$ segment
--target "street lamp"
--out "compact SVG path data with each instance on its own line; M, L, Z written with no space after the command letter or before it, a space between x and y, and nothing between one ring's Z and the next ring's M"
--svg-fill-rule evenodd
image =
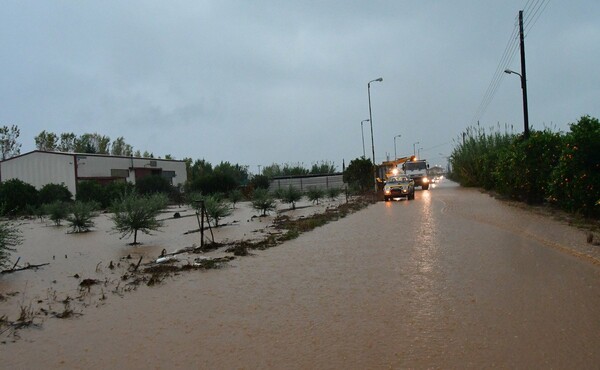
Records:
M398 135L394 136L394 153L395 155L394 160L397 160L396 144L396 138L401 137L401 135Z
M519 76L521 80L522 93L523 97L523 102L524 124L524 137L527 138L529 137L529 121L528 114L527 91L526 80L523 75L517 72L513 71L507 68L504 72L508 74L515 74Z
M365 146L364 139L363 123L366 122L370 122L369 118L361 121L361 131L362 139L363 153L363 157L366 158Z
M416 147L415 149L416 144L420 144L420 142L416 142L414 143L413 144L413 155L416 156Z
M380 78L372 80L368 82L368 94L369 112L371 128L372 153L373 161L373 168L374 186L374 190L376 194L377 192L377 182L375 158L374 141L373 133L372 114L371 104L370 91L370 86L372 82L382 82L384 78Z

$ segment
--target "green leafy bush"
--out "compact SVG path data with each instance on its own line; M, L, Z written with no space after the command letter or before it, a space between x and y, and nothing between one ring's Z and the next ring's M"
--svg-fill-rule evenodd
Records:
M253 208L262 211L262 215L266 215L266 213L275 209L275 201L266 189L255 189L252 200L252 204Z
M558 163L561 149L562 138L559 133L554 133L549 130L542 131L531 131L530 137L526 139L519 137L514 138L508 147L501 150L495 164L494 176L495 180L491 185L495 185L496 190L501 194L530 203L542 203L548 195L548 185L550 181L552 170Z
M228 203L223 200L220 196L216 195L211 195L204 198L205 208L207 214L210 220L214 221L215 226L218 227L221 219L228 216L232 214L232 210Z
M318 205L320 200L324 198L325 196L325 192L323 189L316 187L309 187L306 193L307 196L309 200Z
M38 192L35 187L18 179L11 179L0 183L0 204L2 205L3 215L13 216L25 213L28 205L38 205Z
M135 188L139 195L148 195L158 193L169 195L172 191L172 186L169 180L163 176L157 175L150 175L136 180Z
M581 213L586 216L600 217L600 123L598 119L584 116L577 123L570 125L570 132L565 136L561 155L558 164L552 173L549 189L550 198L553 203L568 211Z
M135 186L125 181L114 181L104 185L92 180L82 181L77 183L77 193L76 200L84 202L97 202L102 209L106 209L116 200L121 198L127 194L131 193L135 190Z
M286 203L288 203L292 205L292 209L295 209L296 203L297 202L303 197L303 192L298 189L290 185L282 192L282 196L281 200Z
M369 158L361 157L351 161L343 174L343 181L349 184L350 187L359 191L364 192L368 191L374 187L373 168L373 164Z
M236 189L229 192L227 197L232 204L233 208L235 208L236 203L237 203L243 200L244 198L244 196L241 190L237 189Z
M72 228L72 232L80 233L81 232L87 232L90 228L94 226L92 219L95 215L94 211L96 210L98 206L97 203L91 202L83 203L85 202L76 201L71 207L71 214L67 218L69 225Z
M334 187L327 189L327 194L330 200L335 200L341 194L342 190L342 189Z
M48 216L55 224L56 226L60 226L62 221L68 216L70 210L68 204L64 202L59 201L55 201L51 203L44 205L45 212Z
M50 183L43 186L38 192L38 198L39 204L48 204L52 203L56 201L66 202L70 202L72 199L72 194L64 184L54 184Z

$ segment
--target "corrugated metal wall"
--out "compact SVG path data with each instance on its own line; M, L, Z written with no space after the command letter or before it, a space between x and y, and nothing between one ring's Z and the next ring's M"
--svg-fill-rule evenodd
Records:
M1 163L1 181L6 181L15 178L30 184L39 189L48 184L64 184L72 194L76 193L75 167L74 162L74 156L70 154L33 152L28 154L9 159Z

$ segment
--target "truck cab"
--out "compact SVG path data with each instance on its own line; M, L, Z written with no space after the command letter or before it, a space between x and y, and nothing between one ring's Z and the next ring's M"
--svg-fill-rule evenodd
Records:
M414 180L415 186L420 186L424 190L428 190L429 186L430 180L428 176L428 171L429 165L426 160L417 159L413 157L411 160L407 161L402 165L402 169L405 174Z

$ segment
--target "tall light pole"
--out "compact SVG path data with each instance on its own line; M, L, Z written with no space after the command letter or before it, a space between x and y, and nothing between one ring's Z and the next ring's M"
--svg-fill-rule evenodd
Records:
M505 70L505 73L511 74L515 74L520 76L521 82L523 101L524 123L524 136L526 140L529 136L529 121L528 114L527 91L526 66L525 61L525 49L523 25L523 9L519 13L519 25L520 43L521 65L521 74L508 69Z
M394 137L394 151L395 157L394 155L394 160L397 160L396 144L396 138L401 137L401 135L397 135L395 136Z
M373 82L382 82L384 78L380 78L372 80L368 82L368 95L369 111L371 130L372 151L373 163L374 190L376 194L377 192L377 181L375 156L374 143L373 131L372 114L371 104L370 91L370 84Z
M362 139L363 153L363 157L366 158L365 145L364 138L363 123L366 122L370 122L370 119L366 119L361 121L361 131Z
M416 142L414 143L413 144L413 155L416 156L416 144L420 144L420 142Z
M526 81L522 74L519 73L511 70L507 68L504 72L508 74L515 74L519 76L521 80L522 93L523 97L523 102L524 124L524 137L527 138L529 137L529 127L528 110Z
M419 149L418 147L417 154L417 158L421 159L420 158L420 152L423 148L424 147L420 147Z

